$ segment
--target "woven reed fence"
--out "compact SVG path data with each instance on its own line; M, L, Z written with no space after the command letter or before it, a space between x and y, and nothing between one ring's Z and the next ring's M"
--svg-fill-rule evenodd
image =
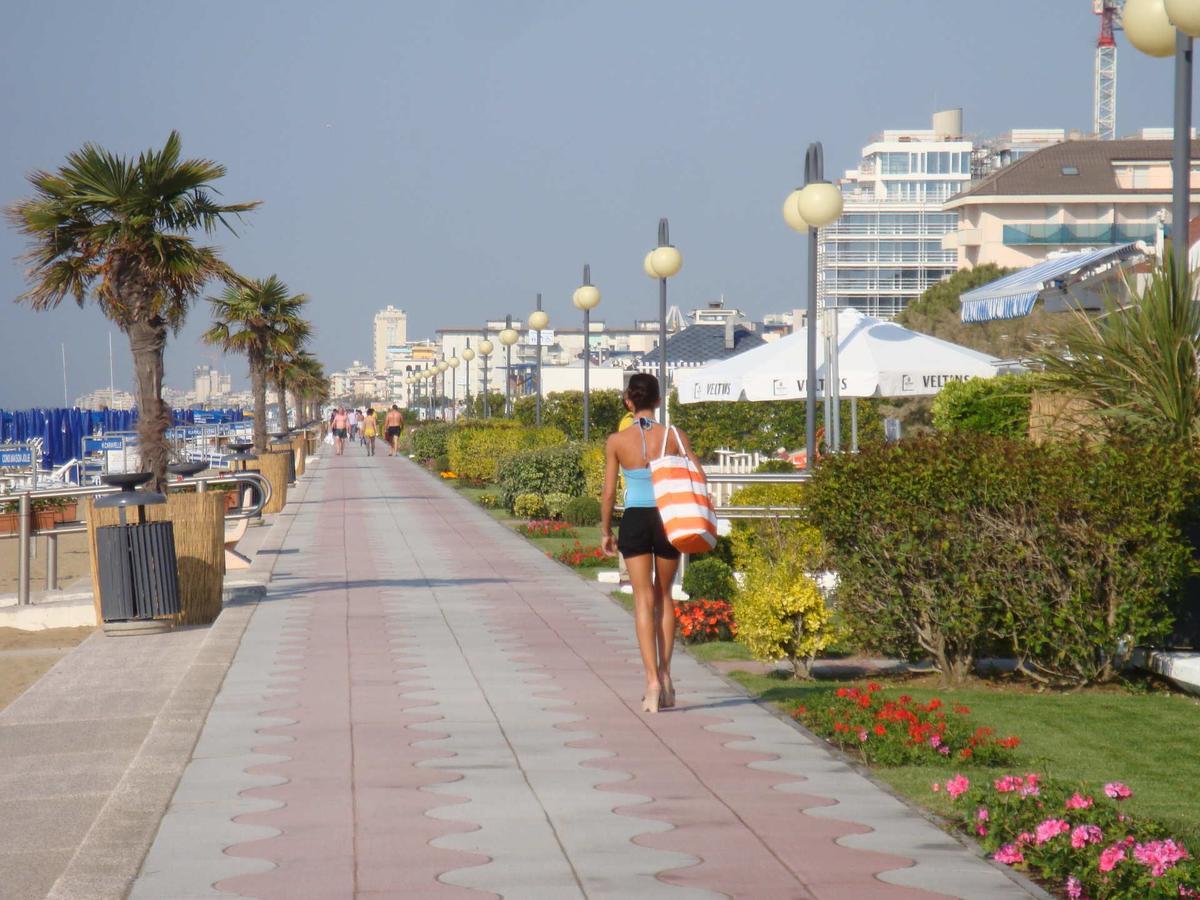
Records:
M270 482L272 490L271 500L263 509L263 514L274 514L279 512L286 506L289 470L287 457L292 451L268 451L258 453L258 460L247 462L247 470L258 471Z
M144 507L146 522L171 521L174 525L174 540L178 566L181 612L172 619L179 625L210 624L221 612L224 573L224 525L225 497L221 492L193 493L172 492L167 495L167 503ZM97 623L101 623L101 600L98 574L95 529L102 526L119 524L119 509L95 509L93 500L87 500L86 515ZM131 508L127 513L127 521L137 522L137 511Z
M1031 397L1029 431L1030 441L1040 444L1053 440L1073 439L1080 437L1096 437L1100 434L1099 419L1086 402L1070 394L1034 392Z
M295 458L295 469L297 477L304 475L306 467L307 448L305 439L303 434L292 438L291 444L293 453Z

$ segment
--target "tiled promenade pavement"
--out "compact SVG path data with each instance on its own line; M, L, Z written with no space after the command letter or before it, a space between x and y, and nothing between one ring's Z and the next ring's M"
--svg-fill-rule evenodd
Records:
M359 454L324 460L285 541L268 594L256 610L131 895L136 898L248 897L271 898L426 897L599 898L820 898L1023 897L1023 889L695 662L677 655L678 710L648 716L638 711L642 682L629 615L595 588L555 563L407 461Z

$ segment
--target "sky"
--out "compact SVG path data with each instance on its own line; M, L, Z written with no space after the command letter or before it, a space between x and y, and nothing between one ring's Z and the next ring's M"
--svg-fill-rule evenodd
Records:
M408 311L410 339L503 316L527 317L540 290L554 328L578 325L570 299L587 261L603 297L594 317L619 326L657 317L657 289L640 268L664 215L685 265L669 286L669 301L685 310L719 298L756 316L802 304L805 240L784 226L779 205L801 180L805 147L823 140L828 175L856 166L862 146L885 128L926 128L934 110L962 106L968 133L993 136L1016 128L1091 128L1094 47L1099 25L1089 0L605 0L351 0L208 0L201 4L170 0L3 0L0 11L0 201L5 206L29 194L28 172L55 167L86 141L127 155L161 145L173 128L182 133L185 155L219 160L229 171L217 186L229 201L262 200L236 231L213 237L229 264L248 277L277 276L310 298L316 353L330 371L370 358L372 314L389 303ZM117 387L132 388L127 340L93 306L39 312L14 302L25 289L22 237L0 222L0 408L60 404L66 345L68 398L108 384L108 333L112 333ZM1120 37L1118 134L1171 124L1172 63L1143 57ZM219 364L244 384L245 363L200 343L211 310L201 297L166 352L167 385L184 389L198 363Z

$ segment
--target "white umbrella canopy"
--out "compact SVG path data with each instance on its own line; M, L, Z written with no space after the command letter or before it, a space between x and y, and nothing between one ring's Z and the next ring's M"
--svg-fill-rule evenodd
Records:
M925 396L937 394L946 383L997 375L1002 361L974 350L910 330L896 324L866 316L855 310L842 310L838 316L840 396L846 398ZM785 400L805 398L807 391L807 329L801 329L780 339L725 360L695 369L676 371L674 380L682 403ZM823 391L826 371L822 342L818 341L818 392Z

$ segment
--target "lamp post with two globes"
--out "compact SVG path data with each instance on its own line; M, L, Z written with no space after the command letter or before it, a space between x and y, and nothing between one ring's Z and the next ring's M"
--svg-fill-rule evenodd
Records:
M823 147L819 141L808 146L805 162L805 185L791 193L783 204L783 216L786 223L795 230L808 233L809 241L808 265L809 287L806 316L807 340L806 407L806 469L811 471L816 456L817 322L818 229L830 224L840 217L844 205L841 191L823 177ZM827 360L827 373L835 367ZM835 390L831 396L836 407L837 395ZM837 431L836 418L832 431ZM836 354L836 341L833 349Z
M461 362L457 356L451 356L446 362L450 376L451 390L450 398L451 422L456 422L457 417L456 378L456 371Z
M584 313L583 336L583 439L586 443L590 438L590 312L597 306L602 298L600 292L591 282L590 264L585 264L583 268L583 284L573 292L572 304Z
M482 372L483 406L483 416L485 420L490 418L489 381L489 358L494 349L494 345L487 337L486 327L483 332L483 336L478 346L478 353L481 360Z
M543 404L542 375L542 332L549 323L549 317L542 307L542 295L539 291L536 296L536 307L534 312L530 314L528 321L529 328L536 332L536 392L535 423L539 428L542 424Z
M1163 58L1175 55L1172 233L1173 257L1180 283L1186 278L1190 245L1190 207L1193 38L1200 35L1200 0L1127 0L1123 15L1123 27L1129 40L1136 48L1150 56Z
M506 327L498 334L498 339L505 348L506 357L505 378L505 417L511 417L513 413L512 394L512 347L519 338L519 334L512 326L512 315L506 315Z
M660 308L659 339L660 422L665 425L667 421L669 388L668 383L666 342L667 292L667 279L673 276L680 270L682 263L681 253L669 242L669 228L668 219L664 217L659 219L658 230L658 243L656 248L648 253L644 259L643 267L646 275L659 281L659 304Z

